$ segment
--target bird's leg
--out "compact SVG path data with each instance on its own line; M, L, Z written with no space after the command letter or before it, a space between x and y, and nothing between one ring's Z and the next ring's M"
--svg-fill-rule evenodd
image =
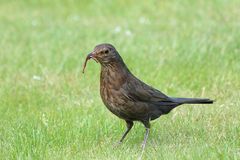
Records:
M137 159L140 160L141 160L144 152L145 150L145 148L148 137L150 129L150 125L149 121L142 121L142 122L144 125L146 129L145 135L144 136L144 140L142 144L142 152L139 158Z
M126 120L127 125L127 129L124 133L122 137L119 142L121 143L129 132L133 126L133 121L128 121Z
M146 130L144 137L144 140L142 144L142 148L144 151L148 137L150 129L150 125L149 121L143 122L144 125Z

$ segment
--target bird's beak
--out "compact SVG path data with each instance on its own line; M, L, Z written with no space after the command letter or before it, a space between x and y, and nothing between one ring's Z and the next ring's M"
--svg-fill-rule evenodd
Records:
M88 54L87 59L90 59L94 57L94 56L93 52L92 52Z
M98 63L98 61L96 57L96 54L94 52L90 52L92 53L89 53L86 59L86 60L93 59Z
M93 59L98 63L98 61L95 56L94 52L92 52L88 54L85 60L83 67L82 73L84 73L85 67L86 69L87 62L88 60Z

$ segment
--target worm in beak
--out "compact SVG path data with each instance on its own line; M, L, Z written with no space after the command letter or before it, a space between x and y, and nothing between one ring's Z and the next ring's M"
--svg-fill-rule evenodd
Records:
M93 53L92 52L88 54L85 60L83 67L82 73L84 73L88 60L93 59L98 63L98 60L95 58Z

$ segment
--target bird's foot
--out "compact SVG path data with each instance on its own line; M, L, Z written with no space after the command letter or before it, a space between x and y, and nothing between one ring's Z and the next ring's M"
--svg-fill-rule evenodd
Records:
M115 148L119 147L122 143L123 142L119 141L113 144L113 148Z

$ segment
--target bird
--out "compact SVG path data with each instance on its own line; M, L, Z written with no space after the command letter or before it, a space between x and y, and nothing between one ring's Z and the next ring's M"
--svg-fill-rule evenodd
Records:
M121 144L133 126L136 121L140 122L144 125L145 129L145 133L142 145L142 150L144 151L147 141L150 129L150 121L154 120L160 117L160 116L168 114L172 110L178 106L185 104L212 104L214 101L208 98L180 98L172 97L168 96L162 92L145 83L132 74L125 63L120 55L113 45L108 43L104 43L96 46L93 51L88 54L84 63L82 72L84 73L88 60L92 59L101 64L100 85L100 92L101 98L105 106L115 115L121 119L125 120L126 124L126 130L123 134L119 142Z

